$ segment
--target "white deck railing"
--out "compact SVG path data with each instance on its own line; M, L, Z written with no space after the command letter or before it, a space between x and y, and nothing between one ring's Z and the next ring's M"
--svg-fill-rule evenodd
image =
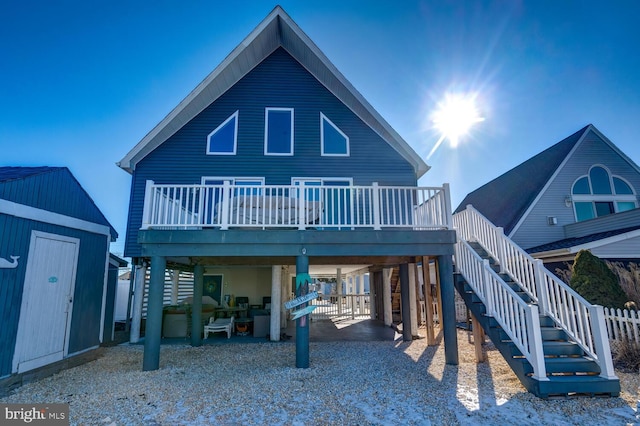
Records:
M550 316L558 326L571 336L600 367L602 377L611 378L615 376L602 306L591 304L544 267L542 261L533 258L504 234L502 228L497 227L471 206L467 206L465 210L456 214L453 219L459 240L476 241L499 263L500 271L509 275L537 304L541 314Z
M216 228L224 230L234 227L262 228L335 229L370 228L451 229L450 197L447 183L442 187L402 187L380 186L375 183L370 186L309 186L287 185L234 185L228 182L221 185L174 185L156 184L152 181L147 181L144 206L142 229L189 229Z
M502 280L491 268L488 261L481 258L466 241L460 239L456 247L456 266L467 282L486 307L486 315L493 317L534 368L533 377L539 380L547 380L538 310L537 306L529 305Z
M311 314L312 319L321 320L325 319L327 320L337 318L370 318L371 314L370 305L370 295L359 294L341 295L322 295L308 303L317 307Z

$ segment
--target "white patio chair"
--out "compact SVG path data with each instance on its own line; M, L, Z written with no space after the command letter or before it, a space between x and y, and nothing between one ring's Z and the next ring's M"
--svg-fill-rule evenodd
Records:
M208 338L209 333L222 332L226 332L228 337L230 339L234 324L234 315L229 318L220 318L216 319L212 316L209 320L209 324L204 326L204 339Z

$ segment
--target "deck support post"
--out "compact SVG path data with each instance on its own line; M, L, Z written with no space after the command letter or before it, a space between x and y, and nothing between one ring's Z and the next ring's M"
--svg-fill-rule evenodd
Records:
M296 368L309 368L309 325L310 315L303 315L296 320ZM296 256L296 297L302 296L308 294L309 286L309 259L304 253L306 250L302 248L303 254ZM309 304L305 302L297 308L302 310Z
M161 256L155 256L151 258L151 274L150 278L148 302L143 359L143 371L148 371L157 370L159 366L160 347L162 326L162 312L166 262L166 258Z
M336 288L338 308L338 314L340 315L342 314L343 290L342 282L343 278L342 274L342 270L341 268L337 268L336 277Z
M391 278L393 272L393 268L385 268L382 270L383 284L383 299L384 321L385 326L391 326L392 322L393 322L392 315Z
M412 339L418 337L418 325L419 327L418 317L419 313L418 308L418 301L416 289L416 263L408 263L409 293L411 322Z
M142 315L142 311L145 288L146 268L144 265L135 266L134 275L134 291L130 337L130 343L138 343L140 339L140 331Z
M410 293L409 272L409 265L405 263L399 265L399 274L401 294L402 323L403 335L403 341L412 341L413 335Z
M442 312L439 312L443 331L445 351L445 364L458 365L458 350L455 311L455 300L453 280L453 264L451 256L442 255L437 257L438 270L439 272L438 277L441 299Z
M191 338L191 345L197 347L202 345L201 333L203 332L202 323L202 303L203 291L204 269L204 265L194 265L194 285L192 309L191 313L192 317Z
M282 267L279 265L272 265L271 301L270 330L270 341L280 341L280 317L282 306L282 295L281 291L282 287Z
M482 344L484 343L485 337L484 331L476 317L471 313L472 328L476 361L477 363L481 363L486 361L486 356L482 349Z
M429 257L423 255L422 260L423 284L423 290L425 297L425 316L427 340L427 345L430 346L435 345L434 321L433 298L431 282Z
M180 271L176 269L175 269L171 271L172 288L171 299L171 303L174 305L178 304L179 289L179 285Z

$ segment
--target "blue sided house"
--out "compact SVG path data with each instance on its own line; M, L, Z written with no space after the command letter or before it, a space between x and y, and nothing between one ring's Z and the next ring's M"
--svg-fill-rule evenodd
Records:
M135 264L132 340L146 308L143 370L159 369L164 309L174 309L171 334L185 323L180 307L164 306L179 299L182 272L193 274L189 302L192 346L202 345L203 325L214 319L205 332L230 331L218 311L226 315L243 310L232 302L267 309L270 340L278 340L289 316L296 321L296 367L308 367L309 314L336 304L338 312L370 310L370 318L390 324L394 310L400 314L404 341L417 336L418 293L424 294L428 343L435 310L443 335L446 363L458 363L454 289L458 290L475 319L474 330L484 329L528 390L542 397L580 393L618 395L620 388L612 363L601 308L578 301L564 285L474 209L452 215L448 186L419 187L417 181L429 168L281 8L277 6L207 77L118 163L132 178L125 254ZM313 277L333 275L338 288L319 303L308 287ZM369 298L342 302L344 287L359 295L365 293L364 271L369 275ZM215 314L207 313L201 300L213 300ZM358 279L343 287L343 276L351 274ZM399 282L399 295L391 291L394 278ZM434 283L439 303L430 303ZM255 316L254 331L266 324Z
M110 259L109 244L117 238L117 233L68 169L64 167L0 167L0 316L2 323L0 330L0 378L5 378L64 360L96 348L103 342L105 331L111 335L112 324L105 324L105 313L114 302L107 300L107 284Z
M165 270L193 272L193 345L200 345L199 302L204 294L221 303L226 295L238 297L249 305L270 309L270 339L278 341L288 313L283 304L300 290L297 278L329 271L340 282L348 271L365 271L372 276L373 318L381 318L384 305L390 314L390 297L382 297L394 267L399 267L407 337L412 338L410 312L416 308L410 301L409 282L413 265L425 258L438 262L443 296L448 362L457 363L452 273L455 233L452 228L448 186L418 187L416 182L430 168L347 80L279 5L173 110L118 162L132 177L125 255L133 259L138 303L134 302L134 324L141 309L145 270L150 267L146 321L144 369L158 369L163 305ZM362 283L357 291L365 293Z

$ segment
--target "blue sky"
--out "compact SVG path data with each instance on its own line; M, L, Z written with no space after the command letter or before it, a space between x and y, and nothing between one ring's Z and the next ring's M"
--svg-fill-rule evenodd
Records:
M585 1L331 1L283 1L279 3L361 93L421 156L425 158L439 137L427 118L446 91L476 92L478 106L484 119L455 150L444 143L427 162L432 168L419 182L427 186L450 182L454 209L464 195L591 122L636 162L640 163L640 24L640 1L595 2ZM123 251L131 176L114 165L236 47L277 4L264 1L63 1L36 1L4 2L0 16L0 165L49 165L69 167L122 237L111 248L117 254Z

